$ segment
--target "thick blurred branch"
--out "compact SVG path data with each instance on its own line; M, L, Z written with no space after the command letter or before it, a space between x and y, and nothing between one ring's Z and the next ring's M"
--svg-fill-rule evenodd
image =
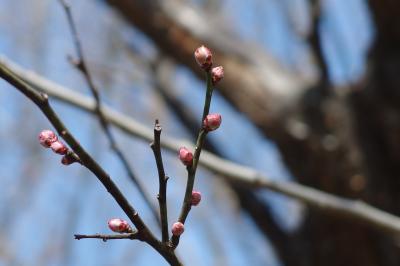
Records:
M215 61L224 66L225 72L228 73L217 89L237 108L244 113L258 126L266 131L269 135L279 137L283 127L277 125L283 123L282 118L286 108L296 102L302 94L315 80L308 80L289 72L282 67L259 48L244 42L237 38L223 32L220 25L211 24L213 20L203 13L179 1L150 1L108 0L108 2L121 12L125 17L129 21L151 38L164 53L170 55L179 62L187 66L200 77L204 76L193 60L193 51L204 42L213 50Z
M299 200L306 204L310 207L323 213L361 222L379 231L393 234L396 236L400 234L400 218L371 206L360 201L356 201L343 198L309 187L292 182L286 181L275 181L270 179L263 174L253 169L230 162L212 154L204 150L199 163L205 167L225 177L232 182L256 189L269 189L281 193ZM49 81L37 75L32 72L26 71L5 59L1 57L0 64L2 68L11 70L23 80L34 87L59 99L87 111L95 112L95 103L92 99ZM113 124L129 134L142 138L148 141L152 141L153 137L153 131L130 118L110 108L103 105L103 112L108 120ZM182 146L194 146L189 142L168 137L163 137L162 146L175 152Z

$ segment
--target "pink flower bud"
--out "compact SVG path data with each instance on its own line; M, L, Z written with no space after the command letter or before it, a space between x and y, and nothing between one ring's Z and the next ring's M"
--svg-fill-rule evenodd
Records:
M212 65L212 55L211 50L203 45L202 45L195 50L194 54L196 61L200 67L206 71L209 71Z
M192 194L191 203L193 206L197 206L200 203L201 199L201 193L198 191L192 191Z
M184 224L181 223L181 222L177 222L173 224L172 229L172 231L171 229L173 235L176 236L180 236L184 231Z
M57 135L52 131L50 130L42 130L38 136L39 141L41 145L47 148L49 148L53 142L57 141L58 139Z
M203 127L208 131L212 131L218 129L222 121L222 118L220 114L211 114L207 115L203 122Z
M61 155L65 155L67 153L68 149L65 145L65 144L60 141L56 141L52 143L51 146L50 146L53 151L54 152Z
M222 78L223 80L224 74L224 70L222 66L219 66L212 68L211 72L212 78L212 84L214 85L218 83Z
M113 231L119 233L128 233L132 232L132 229L128 222L122 219L117 218L113 218L108 221L108 227Z
M185 147L181 147L179 150L179 158L183 164L187 166L191 166L193 161L193 154Z

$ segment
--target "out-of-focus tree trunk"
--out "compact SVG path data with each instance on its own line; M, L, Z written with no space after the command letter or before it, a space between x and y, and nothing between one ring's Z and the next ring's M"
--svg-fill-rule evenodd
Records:
M287 72L278 73L278 69L267 61L258 66L272 74L271 78L274 82L268 81L250 59L215 44L211 47L217 52L216 60L225 66L229 75L221 85L221 92L236 108L248 116L265 134L277 143L288 167L300 182L342 196L362 199L384 210L400 215L400 128L400 2L393 0L370 0L371 11L376 23L377 37L372 46L366 75L363 81L355 85L352 93L339 95L328 83L326 75L321 75L322 79L312 86ZM287 236L287 244L290 248L291 258L284 261L289 265L322 265L326 266L349 265L355 266L400 265L400 253L394 239L354 221L345 220L310 210L302 226L297 232ZM192 57L192 52L196 46L205 41L177 22L153 1L107 0L131 22L151 38L163 52L199 73Z

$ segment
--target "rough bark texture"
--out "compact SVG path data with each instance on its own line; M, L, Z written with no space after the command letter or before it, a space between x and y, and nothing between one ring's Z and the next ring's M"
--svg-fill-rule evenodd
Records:
M245 114L269 137L277 143L288 167L300 182L342 196L362 199L384 210L400 215L398 190L400 192L400 74L400 2L392 0L370 0L371 11L377 27L377 37L372 46L366 79L354 86L351 93L339 95L331 88L323 71L319 82L313 84L278 68L272 61L265 60L255 68L254 60L234 51L226 52L220 42L210 45L216 54L216 61L225 67L228 74L221 86L221 92L236 108ZM323 265L327 266L348 265L372 266L379 265L400 265L400 254L394 240L388 236L370 229L356 222L346 221L310 210L302 227L296 232L282 240L282 231L278 233L283 257L290 254L290 259L283 260L288 265ZM107 0L130 21L151 38L162 51L192 69L195 73L200 74L192 56L193 49L206 41L180 23L155 1ZM244 207L253 195L237 191ZM310 37L313 49L318 49L318 38L317 34ZM263 73L273 73L267 79ZM267 235L272 233L264 230ZM264 57L257 52L258 57Z

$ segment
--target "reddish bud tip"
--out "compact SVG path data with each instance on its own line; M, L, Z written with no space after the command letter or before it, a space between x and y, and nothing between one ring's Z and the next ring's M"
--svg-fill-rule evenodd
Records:
M212 65L212 55L211 50L203 45L202 45L195 50L194 55L196 61L200 67L206 71L209 71Z
M191 203L193 206L197 206L200 203L201 199L201 193L198 191L192 191L192 194Z
M108 227L113 231L119 233L128 233L132 232L131 226L130 226L128 222L122 219L117 218L113 218L108 221Z
M187 166L191 166L193 161L193 154L185 147L181 147L179 150L179 158L183 164Z
M211 72L212 78L212 84L214 85L218 83L222 78L223 80L224 74L224 70L222 66L220 66L212 68Z
M41 145L47 148L49 148L53 142L57 141L58 139L57 135L52 131L50 130L42 130L38 136L39 141Z
M182 222L177 222L172 225L172 229L171 231L174 236L180 236L184 231L184 224L180 223Z
M64 165L69 165L74 163L78 161L72 156L67 153L68 154L66 154L62 157L61 162Z
M211 131L215 130L219 128L222 121L222 118L220 114L210 114L208 115L207 115L203 122L203 126L207 131Z
M51 146L50 146L53 151L54 152L61 155L65 155L67 153L68 149L65 145L65 144L60 141L56 141L52 143Z

